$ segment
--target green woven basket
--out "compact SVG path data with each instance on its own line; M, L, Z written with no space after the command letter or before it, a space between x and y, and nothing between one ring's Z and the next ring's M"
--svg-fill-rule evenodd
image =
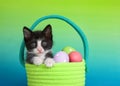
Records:
M70 20L62 16L56 15L48 15L50 16L46 16L39 19L31 26L31 30L33 30L38 24L44 20L49 19L59 19L63 20L69 24L77 31L81 38L83 42L84 48L84 57L82 61L82 62L63 63L57 63L53 66L55 67L49 68L47 67L43 64L39 66L34 65L25 63L24 54L24 52L25 48L24 50L25 45L24 44L24 40L22 43L20 50L20 61L22 65L26 68L27 80L27 82L28 86L85 86L85 82L86 68L87 63L86 65L86 63L88 55L88 44L86 38L84 34L79 27Z
M84 86L85 84L85 62L83 61L84 62L76 63L58 63L53 66L55 67L49 68L48 69L45 65L35 66L37 65L26 64L25 67L26 65L27 78L28 82L28 86Z

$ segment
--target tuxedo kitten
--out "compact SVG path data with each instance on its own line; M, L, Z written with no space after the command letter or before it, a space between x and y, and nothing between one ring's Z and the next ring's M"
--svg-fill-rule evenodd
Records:
M29 29L30 28L24 27L23 30L24 38L26 49L27 47L27 55L26 62L32 64L39 65L43 63L48 67L52 67L54 64L55 63L53 59L53 55L51 49L53 45L52 33L52 29L51 25L47 25L44 29L43 31L34 31L34 32Z

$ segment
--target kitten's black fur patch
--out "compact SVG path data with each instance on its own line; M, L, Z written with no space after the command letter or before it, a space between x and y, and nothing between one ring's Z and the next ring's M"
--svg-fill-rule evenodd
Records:
M48 50L50 50L52 48L53 44L53 40L52 36L53 38L52 33L52 29L51 25L47 25L44 29L43 31L38 30L40 31L34 31L34 32L29 29L30 28L24 27L23 30L25 45L26 47L28 52L27 51L27 57L26 62L32 64L33 64L32 59L35 55L36 57L36 54L34 53L28 53L30 52L32 52L33 49L37 47L37 41L40 40L41 40L41 45L45 51ZM46 58L49 57L53 58L52 52L51 51L49 52L45 55Z

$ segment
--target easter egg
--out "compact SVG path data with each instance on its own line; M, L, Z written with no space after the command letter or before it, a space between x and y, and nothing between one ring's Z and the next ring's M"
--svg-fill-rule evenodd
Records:
M62 50L68 54L72 52L73 51L75 51L75 49L69 46L66 47L62 49Z
M69 58L68 54L63 51L58 52L57 54L55 54L54 58L53 58L56 63L61 62L69 62Z
M81 62L82 60L82 56L79 52L75 51L74 51L69 54L69 58L70 62Z

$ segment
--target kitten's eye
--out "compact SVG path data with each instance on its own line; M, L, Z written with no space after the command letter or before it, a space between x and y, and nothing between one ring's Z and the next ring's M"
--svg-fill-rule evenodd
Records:
M33 49L36 45L36 43L31 43L31 47L33 47Z
M47 46L47 42L43 41L42 44L43 46Z

